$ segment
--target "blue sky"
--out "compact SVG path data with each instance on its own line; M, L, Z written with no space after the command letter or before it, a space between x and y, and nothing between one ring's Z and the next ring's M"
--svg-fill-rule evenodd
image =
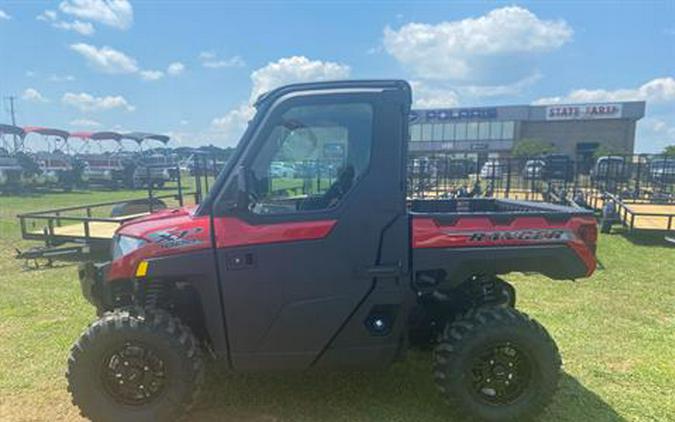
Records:
M473 2L286 2L144 1L65 0L52 2L0 1L0 94L3 98L0 121L9 122L6 96L16 95L18 124L51 126L72 130L144 130L171 134L178 145L234 145L252 111L248 102L258 94L277 85L297 81L345 78L406 78L414 84L416 106L427 107L638 100L647 100L647 117L638 124L637 149L642 152L657 152L675 141L675 2L590 3L586 2L522 3Z

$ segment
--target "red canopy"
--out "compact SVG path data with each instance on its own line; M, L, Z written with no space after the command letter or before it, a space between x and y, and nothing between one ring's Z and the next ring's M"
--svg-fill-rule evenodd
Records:
M22 128L25 134L33 133L37 133L41 135L48 136L52 136L59 137L65 140L69 137L69 133L63 130L50 128L29 126Z
M69 135L69 137L73 138L77 138L85 140L86 139L91 139L93 133L91 132L71 132Z

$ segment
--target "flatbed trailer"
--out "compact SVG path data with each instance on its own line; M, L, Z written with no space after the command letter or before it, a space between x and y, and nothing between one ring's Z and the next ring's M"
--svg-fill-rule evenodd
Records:
M609 193L605 193L603 203L601 231L605 233L609 233L613 224L620 224L627 229L629 233L642 232L650 232L663 233L666 241L675 244L675 201L670 200L662 201L651 201L643 199L625 199Z
M185 193L181 189L176 193L157 195L151 193L148 197L104 202L18 214L21 236L24 240L40 241L42 245L23 251L17 249L16 259L32 260L45 259L50 263L55 260L76 262L80 261L105 259L109 254L111 241L116 230L124 223L167 207L165 201L172 200L181 206L185 205ZM112 209L108 216L100 216L107 209Z
M675 229L675 202L653 203L641 201L636 201L624 200L614 197L614 200L617 206L617 212L622 225L630 231L641 230L647 230L671 232Z

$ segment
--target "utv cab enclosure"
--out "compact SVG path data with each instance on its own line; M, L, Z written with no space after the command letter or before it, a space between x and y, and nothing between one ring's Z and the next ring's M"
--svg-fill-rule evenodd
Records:
M434 379L442 396L460 413L487 420L523 420L540 412L555 392L561 360L553 340L537 322L515 309L515 289L497 276L512 271L537 271L555 279L583 278L594 272L596 228L592 215L572 208L504 200L480 199L407 202L406 196L406 166L411 89L406 82L393 80L308 83L282 87L262 96L256 103L257 112L206 199L196 208L165 210L124 224L116 233L110 262L84 264L80 269L81 289L101 315L73 346L66 377L75 403L93 420L170 420L189 410L203 380L205 351L224 360L233 371L335 367L378 367L395 361L413 343L434 347ZM310 165L322 169L321 176L272 171L280 163L291 170Z

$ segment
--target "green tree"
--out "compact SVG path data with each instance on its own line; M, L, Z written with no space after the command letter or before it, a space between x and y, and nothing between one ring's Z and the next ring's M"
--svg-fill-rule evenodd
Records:
M555 149L553 145L538 139L523 139L516 144L512 152L513 156L518 157L532 157L542 155L549 153L554 152Z
M664 155L671 156L675 156L675 143L674 145L670 145L665 147L663 153Z
M594 159L598 160L597 159L604 156L618 155L622 155L626 153L624 153L615 148L602 144L595 151L593 155Z

